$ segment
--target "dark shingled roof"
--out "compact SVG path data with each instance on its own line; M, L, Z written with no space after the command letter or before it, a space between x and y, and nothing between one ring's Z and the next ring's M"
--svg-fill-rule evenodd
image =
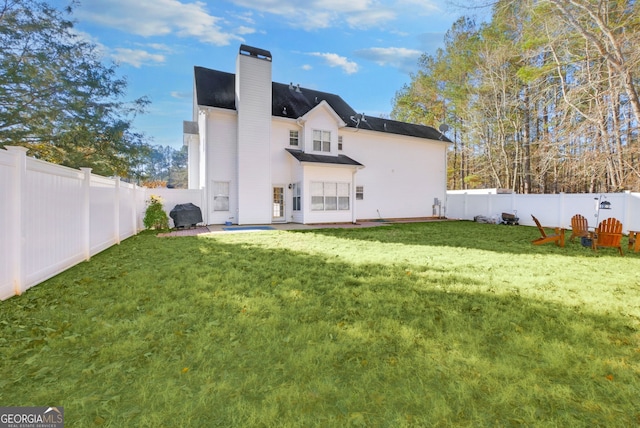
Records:
M344 155L333 156L312 154L302 152L302 151L290 149L284 149L300 162L307 162L328 164L332 164L354 166L363 166L362 164Z
M448 138L430 126L419 125L364 115L364 120L357 120L358 113L339 96L334 94L303 88L289 84L284 84L272 82L272 116L299 119L324 100L349 127L436 140L451 142ZM198 105L235 110L235 74L195 66L194 70L197 102Z

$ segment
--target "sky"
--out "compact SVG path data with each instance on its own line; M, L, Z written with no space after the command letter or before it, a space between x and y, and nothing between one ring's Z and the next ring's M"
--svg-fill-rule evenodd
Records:
M459 16L471 12L448 4L448 0L82 0L73 8L74 31L97 46L106 63L116 62L119 75L128 79L127 100L147 96L151 102L146 113L134 120L134 128L148 137L150 144L180 148L183 142L182 131L183 120L192 120L193 69L198 66L234 73L236 57L241 44L268 50L272 55L272 77L275 82L298 84L302 87L337 94L357 111L372 116L390 115L395 94L411 81L411 74L418 72L418 60L423 53L433 54L442 46L445 33ZM69 0L48 0L49 4L60 9L69 4Z

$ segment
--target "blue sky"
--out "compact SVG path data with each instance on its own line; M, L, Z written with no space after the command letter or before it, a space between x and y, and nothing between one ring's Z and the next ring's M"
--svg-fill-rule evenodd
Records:
M182 121L192 119L193 66L201 66L233 73L239 46L243 44L269 50L273 57L273 80L282 83L292 82L305 87L338 94L357 111L373 116L389 115L395 93L410 81L410 73L417 71L417 62L422 53L432 54L441 46L444 34L461 14L470 12L449 5L446 0L128 0L81 0L73 11L77 32L98 46L106 62L115 61L118 65L118 72L128 79L128 100L147 95L151 101L148 112L134 121L135 129L150 137L153 145L167 145L178 148L182 145ZM68 0L50 0L49 4L60 8L68 4Z

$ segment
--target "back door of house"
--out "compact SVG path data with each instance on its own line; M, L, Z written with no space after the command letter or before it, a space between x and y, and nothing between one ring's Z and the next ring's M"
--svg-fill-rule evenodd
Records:
M274 186L273 189L272 217L272 222L281 222L285 221L285 203L284 186Z

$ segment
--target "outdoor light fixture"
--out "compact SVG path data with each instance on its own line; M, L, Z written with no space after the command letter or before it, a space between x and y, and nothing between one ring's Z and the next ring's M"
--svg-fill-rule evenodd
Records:
M611 203L607 201L603 201L601 202L600 203L600 209L610 210L611 208Z
M595 204L595 212L594 216L596 217L596 225L599 225L600 219L600 211L603 210L610 210L611 208L611 204L610 202L606 200L606 196L604 195L600 195L599 198L594 198Z

